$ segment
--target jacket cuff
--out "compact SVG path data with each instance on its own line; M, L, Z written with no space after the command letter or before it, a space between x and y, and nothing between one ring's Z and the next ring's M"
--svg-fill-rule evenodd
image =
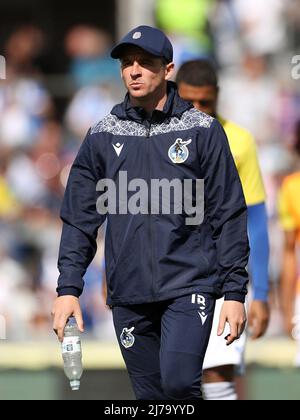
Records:
M81 296L82 292L82 291L74 287L66 287L64 288L57 288L57 291L58 297L65 296L73 296L78 298Z
M69 295L73 296L78 297L82 294L84 287L84 282L82 278L82 273L76 271L66 270L66 269L62 271L58 279L57 287L56 291L57 291L59 297Z
M246 298L245 294L234 292L227 292L229 293L225 293L225 301L237 301L244 304L245 302L245 298Z

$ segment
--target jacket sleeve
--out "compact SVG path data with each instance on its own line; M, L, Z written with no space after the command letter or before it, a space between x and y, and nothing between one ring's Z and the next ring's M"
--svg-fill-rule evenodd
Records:
M248 231L251 250L249 265L251 276L253 295L253 300L258 300L266 302L268 301L269 286L269 255L270 251L269 247L268 224L268 219L265 202L252 206L248 206Z
M96 153L92 151L91 139L88 133L84 141L72 166L67 185L63 201L60 215L63 222L63 226L58 261L58 267L60 274L58 281L57 292L59 296L70 295L79 297L83 291L84 285L83 277L89 265L95 256L97 248L97 237L98 229L105 220L105 216L100 215L97 211L96 207L97 197L96 186L101 176L101 169Z
M226 135L220 123L216 119L210 128L207 132L206 140L202 156L202 167L204 171L205 187L205 210L212 232L212 237L216 247L217 253L219 275L223 285L222 291L225 296L225 300L233 300L244 302L247 292L248 274L246 270L249 256L249 245L247 231L247 209L243 192L239 176L231 153Z

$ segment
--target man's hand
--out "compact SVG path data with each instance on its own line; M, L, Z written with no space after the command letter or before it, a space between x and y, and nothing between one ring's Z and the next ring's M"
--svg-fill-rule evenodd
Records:
M64 329L66 325L69 318L73 316L75 317L79 331L83 333L84 331L84 326L81 309L79 303L79 299L73 296L63 296L57 298L54 304L52 312L53 322L53 329L57 335L60 342L63 342L64 334Z
M267 329L269 323L270 313L269 306L267 302L257 300L253 300L250 306L249 315L249 325L252 331L252 339L257 339L263 336Z
M225 301L222 307L219 323L218 332L218 336L221 336L224 332L226 322L228 322L230 327L230 334L226 338L228 346L232 344L235 340L239 339L243 332L244 331L247 319L244 304L236 301Z

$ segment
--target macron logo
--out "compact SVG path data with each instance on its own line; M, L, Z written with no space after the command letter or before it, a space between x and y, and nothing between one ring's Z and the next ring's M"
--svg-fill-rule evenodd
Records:
M203 312L202 313L198 311L198 313L201 319L202 325L204 325L206 321L208 316Z
M118 144L113 144L113 146L118 157L119 157L123 149L124 145L125 144L116 143Z

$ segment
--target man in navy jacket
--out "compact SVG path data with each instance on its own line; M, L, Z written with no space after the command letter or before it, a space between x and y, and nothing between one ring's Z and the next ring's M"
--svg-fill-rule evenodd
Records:
M112 307L115 330L137 399L190 399L201 398L200 389L202 366L211 328L216 298L225 296L218 332L221 336L227 321L230 326L229 345L242 334L246 320L244 306L248 277L246 270L249 252L247 232L247 210L239 178L224 131L217 120L197 110L179 97L175 84L169 81L174 70L172 45L163 32L149 26L141 26L130 31L112 51L112 58L120 59L122 77L128 93L123 103L114 107L109 115L89 130L72 167L61 211L63 226L58 265L60 272L57 291L58 297L53 307L54 329L62 341L64 327L69 317L74 315L82 332L83 323L79 301L84 286L83 277L96 252L96 240L99 227L107 219L105 251L108 292L107 304Z

